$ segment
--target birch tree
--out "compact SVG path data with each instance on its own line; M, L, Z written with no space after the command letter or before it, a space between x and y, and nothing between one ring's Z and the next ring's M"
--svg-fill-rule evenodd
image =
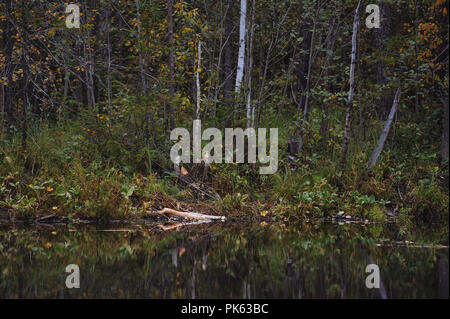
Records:
M355 80L354 76L355 74L357 43L357 36L359 24L359 12L361 1L359 1L355 12L353 25L352 44L351 62L350 69L350 83L349 96L348 96L346 113L344 135L344 142L341 159L340 166L341 171L344 169L347 157L347 155L350 138L351 119L352 113L353 101L355 84Z
M246 34L246 26L247 4L247 0L241 0L240 17L239 45L238 60L236 78L235 86L235 90L236 94L239 94L241 90L242 81L244 73L245 63L245 58L246 40L245 42Z
M371 170L376 163L378 159L378 158L382 151L387 138L398 107L399 99L400 101L401 92L401 88L399 87L396 93L395 97L389 116L385 125L382 133L379 139L379 141L369 160L367 167Z

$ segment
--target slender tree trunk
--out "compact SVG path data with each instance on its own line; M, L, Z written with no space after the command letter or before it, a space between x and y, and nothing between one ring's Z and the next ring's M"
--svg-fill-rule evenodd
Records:
M91 45L91 40L90 31L88 28L87 37L87 44L88 66L88 75L89 91L91 104L91 108L94 109L96 108L96 100L94 84L95 60L94 62L94 50L92 46Z
M235 90L236 94L239 94L241 90L242 81L244 73L245 61L245 54L246 44L245 40L246 36L246 27L247 5L247 0L241 0L240 17L239 47L237 69L235 86Z
M419 65L420 65L418 49L417 41L414 41L414 48L415 66L414 70L416 79L414 84L415 86L415 96L414 100L415 106L415 113L417 114L419 113L420 105L419 94L420 96L420 80ZM414 34L417 34L418 26L419 22L418 15L418 0L415 0L414 5L414 25L413 23L414 28L413 30Z
M355 82L355 78L354 77L355 73L357 46L357 37L359 22L359 10L361 3L359 0L355 13L353 26L352 45L351 61L350 70L350 83L349 96L347 101L347 105L345 123L344 138L344 142L340 164L341 171L343 171L346 163L347 157L348 148L350 139L351 119L352 115L353 102Z
M108 111L109 121L111 121L111 114L112 109L111 102L111 93L112 95L111 88L111 51L112 51L111 47L110 32L110 28L111 24L110 21L111 9L107 7L106 22L106 29L107 51L107 93L108 107Z
M168 31L169 53L169 96L170 100L167 105L168 121L169 121L168 126L169 130L173 129L175 125L173 114L173 102L175 94L175 72L174 49L174 29L173 8L174 0L168 0Z
M22 147L24 151L27 147L27 115L28 99L27 90L28 86L27 84L28 80L27 77L27 73L25 70L26 66L26 62L25 53L22 53L22 66L24 69L23 77L22 98L23 102L22 111ZM21 49L24 50L24 47Z
M333 55L336 38L335 21L335 17L334 17L330 27L330 32L331 38L329 44L327 48L329 52L326 59L325 65L324 78L328 78L327 77L329 73L329 68L330 60ZM330 123L329 112L329 107L327 103L323 103L323 116L320 129L320 135L323 143L325 146L328 136ZM329 83L327 86L328 93L332 91L332 87Z
M70 72L66 65L66 69L64 79L64 84L63 101L65 102L67 98L69 90L70 82Z
M382 151L387 138L398 107L399 99L400 101L401 92L401 88L399 87L395 96L395 98L388 118L381 135L377 146L373 152L371 156L367 165L369 170L370 169L374 168L373 167L376 163L378 159L378 158Z
M224 59L224 78L225 76L224 85L224 101L227 106L231 106L233 99L233 80L232 57L232 42L233 24L232 17L233 19L232 8L233 0L226 0L226 6L227 10L225 18L225 36Z
M90 85L89 70L89 63L88 54L86 46L86 39L84 39L83 48L84 57L85 69L84 73L85 79L86 90L85 95L87 100L87 104L89 107L91 113L92 110L92 98Z
M211 74L210 78L215 80L214 89L214 98L212 110L212 115L214 126L216 121L217 109L217 104L220 90L221 86L221 76L222 58L224 47L224 36L222 32L220 32L219 47L219 52L216 65L215 72L215 76L213 76L213 71L211 68ZM217 28L221 30L223 29L224 25L222 22L222 17L220 14L219 18L221 22L220 24L217 24ZM211 61L212 65L214 60L215 54L215 45L214 47ZM225 10L224 17L225 17L227 13ZM216 28L216 34L217 30Z
M5 116L5 87L3 82L1 80L0 85L0 127L1 125L0 132L0 145L2 141L4 136ZM0 43L1 47L0 48L1 52L4 52L5 45L7 40L6 39L4 34Z
M25 5L24 0L21 1L22 13L22 52L21 61L23 73L22 96L23 103L22 108L22 147L25 151L27 147L27 118L28 96L28 91L27 93L28 85L28 68L26 54L26 47L28 43L27 38L27 20L25 10L24 11Z
M362 142L364 135L364 108L362 104L361 103L361 81L358 81L357 90L358 101L359 121L359 125L358 142ZM358 41L357 62L357 75L358 79L361 79L361 56L360 51L361 41L361 37L360 39L361 33L359 29L358 32Z
M13 113L13 94L12 90L13 84L13 73L12 56L14 44L14 40L12 36L14 31L11 14L12 14L12 0L5 0L6 14L6 24L5 37L6 41L5 52L6 61L5 66L6 71L7 83L5 95L5 104L4 108L5 120L6 124L8 125L12 123Z
M95 109L96 105L95 95L94 88L94 64L93 49L91 45L91 33L89 28L87 28L86 36L82 32L83 42L83 51L85 67L85 79L87 90L86 95L87 93L87 101L91 112ZM84 12L89 12L88 7L84 4ZM89 21L90 17L86 15L86 21Z
M313 55L314 41L316 30L316 25L317 13L314 19L313 26L313 30L311 36L309 51L306 84L306 94L303 111L302 115L301 132L299 142L299 147L298 152L299 154L303 151L304 137L309 109L308 110L309 105L310 89L311 75L311 71L313 60Z
M255 0L252 0L252 11L251 20L250 25L251 23L250 31L248 39L248 57L247 80L247 103L246 108L247 112L246 117L247 115L247 127L254 127L254 107L252 107L251 99L252 95L252 80L253 58L253 52L254 30L254 22L255 4Z
M1 83L0 86L0 108L1 120L0 141L0 145L2 141L4 136L5 117L5 96L4 92L5 92L3 83Z
M301 132L302 122L304 110L305 97L307 89L308 75L308 71L310 63L310 50L312 47L312 33L310 29L311 25L311 18L307 17L305 22L302 23L300 27L300 34L303 40L300 46L300 54L296 71L297 75L297 117L295 135L292 139L296 141L297 149L292 154L292 156L297 157L302 148L300 141L304 132ZM308 8L304 7L302 11L305 15L308 15Z
M195 75L196 73L196 119L198 120L200 119L201 101L201 92L200 79L201 59L202 51L201 46L202 44L200 40L198 42L198 58Z
M147 78L145 72L145 65L146 63L143 54L143 48L141 36L142 32L141 18L140 7L140 0L136 0L135 4L137 12L137 33L139 52L139 67L141 83L141 93L147 98L149 94L148 89L148 83ZM153 115L149 108L147 103L145 114L144 125L144 138L148 147L149 143L149 119L152 132L152 138L154 146L156 146L156 129Z
M449 156L449 101L447 96L444 103L444 108L443 129L442 145L441 150L441 159L445 161L446 159L448 162Z
M215 85L214 94L214 99L213 103L212 116L215 124L217 112L217 103L220 90L220 77L221 69L222 53L222 49L223 37L221 34L220 39L220 41L219 46L220 50L217 62L216 71Z

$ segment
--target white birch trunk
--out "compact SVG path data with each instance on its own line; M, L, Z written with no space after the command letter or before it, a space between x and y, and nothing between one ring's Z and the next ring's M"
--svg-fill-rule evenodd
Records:
M239 94L240 93L243 76L244 72L245 58L245 46L246 26L247 4L247 0L241 0L240 19L240 28L239 47L238 60L236 80L235 87L235 92Z
M343 171L346 162L348 149L350 138L350 133L351 117L352 113L354 92L355 80L354 76L355 74L356 59L357 49L357 38L359 23L359 11L361 3L361 0L360 0L356 9L355 12L353 27L352 42L351 62L350 69L350 85L349 94L347 102L347 106L345 122L344 137L344 142L341 159L340 166L341 171Z
M401 94L401 88L399 87L395 96L392 108L391 109L388 119L385 125L377 146L373 152L370 158L367 166L370 170L375 165L378 159L378 158L382 151L390 130L393 121L396 113Z

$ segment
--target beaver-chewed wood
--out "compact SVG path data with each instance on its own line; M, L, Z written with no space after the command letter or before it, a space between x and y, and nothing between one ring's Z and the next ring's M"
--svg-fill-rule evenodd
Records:
M223 216L217 216L209 215L193 212L183 212L168 208L165 208L156 212L159 214L168 214L176 216L185 219L204 221L225 221L227 217Z

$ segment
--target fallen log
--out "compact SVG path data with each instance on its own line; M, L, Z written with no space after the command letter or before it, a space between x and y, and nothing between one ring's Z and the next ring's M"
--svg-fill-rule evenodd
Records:
M195 220L200 221L223 221L227 220L225 216L218 216L208 215L192 212L183 212L168 208L165 208L156 212L159 214L168 214L179 217L185 219Z

